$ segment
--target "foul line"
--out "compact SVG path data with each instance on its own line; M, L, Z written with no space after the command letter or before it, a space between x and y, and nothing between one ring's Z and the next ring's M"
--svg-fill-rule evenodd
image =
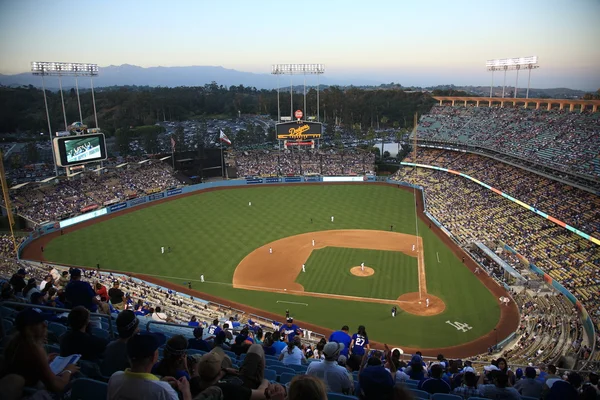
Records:
M276 303L279 303L294 304L308 306L308 304L306 303L295 302L283 301L276 301Z

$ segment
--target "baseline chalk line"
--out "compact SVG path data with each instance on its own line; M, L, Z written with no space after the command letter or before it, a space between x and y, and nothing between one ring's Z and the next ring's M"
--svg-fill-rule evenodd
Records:
M292 304L308 306L308 304L306 303L295 302L285 301L276 301L276 303L281 303Z
M438 263L441 263L439 258L439 254L437 251L436 254Z

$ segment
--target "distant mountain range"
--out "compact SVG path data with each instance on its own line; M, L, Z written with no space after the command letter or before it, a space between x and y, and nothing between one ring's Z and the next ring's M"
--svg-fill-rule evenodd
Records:
M218 66L157 67L150 67L146 68L127 64L117 66L101 67L99 75L94 78L94 87L127 86L161 86L166 87L189 86L202 86L213 81L223 86L240 85L262 89L272 89L277 87L277 78L270 74L261 74L239 71ZM22 73L13 75L0 75L0 85L11 86L31 85L41 87L41 80L39 76L35 76L30 73ZM377 86L383 82L365 79L333 79L325 77L321 77L318 83L326 85L338 85L342 86L353 85ZM54 77L48 77L45 84L48 89L58 89L58 80ZM90 88L89 78L79 78L79 87ZM63 78L63 87L73 87L75 81L71 78ZM280 79L281 87L290 87L285 84L290 80ZM317 82L313 79L309 80L313 86ZM294 83L302 82L296 78Z
M277 80L272 74L262 74L239 71L218 66L157 67L150 67L146 68L127 64L116 66L101 67L99 75L94 80L94 87L135 86L167 87L188 86L201 86L215 82L223 86L240 85L262 89L274 89L277 85ZM365 89L374 88L391 89L400 88L400 84L393 84L361 78L342 78L334 79L323 75L318 82L322 85L355 86ZM542 89L530 88L529 97L568 98L578 98L584 95L585 91L564 88ZM32 85L41 88L41 80L39 76L35 76L30 73L22 73L11 75L0 75L0 86L22 86ZM436 89L447 90L447 89L460 90L479 96L489 96L489 86L468 86L440 85L431 87L403 87L403 89L432 91ZM58 79L54 77L48 77L45 83L47 88L53 90L58 89ZM66 76L63 80L63 88L69 88L74 87L74 80ZM80 78L79 82L80 88L90 88L90 80L86 78ZM283 77L280 82L282 89L287 91L289 79ZM501 96L502 88L497 86L494 89L494 96ZM506 86L506 97L512 97L512 87ZM294 90L298 90L300 81L299 77L294 80ZM519 88L519 97L525 97L525 88ZM316 80L312 78L306 82L314 87Z

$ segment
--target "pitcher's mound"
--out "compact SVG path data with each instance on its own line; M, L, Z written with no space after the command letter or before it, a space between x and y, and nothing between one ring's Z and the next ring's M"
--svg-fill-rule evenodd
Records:
M352 267L350 271L353 275L357 276L362 277L370 276L374 274L374 270L372 268L365 266L363 271L360 266L355 266L357 267Z
M397 300L399 302L398 307L409 313L421 316L433 316L442 313L445 309L445 303L439 298L430 294L424 294L419 298L419 292L412 292L410 293L406 293L400 296ZM429 306L427 307L426 299L429 299Z

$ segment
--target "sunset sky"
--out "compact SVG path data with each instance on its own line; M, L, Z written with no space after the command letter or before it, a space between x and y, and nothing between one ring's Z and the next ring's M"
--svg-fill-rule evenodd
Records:
M367 77L377 81L426 86L439 84L474 85L490 85L491 75L484 66L487 59L538 55L541 69L532 72L532 87L566 87L587 90L600 89L600 1L596 0L444 1L346 1L330 0L289 2L275 1L213 1L95 0L5 0L0 2L0 74L11 74L29 71L31 60L93 62L101 66L131 64L147 67L161 66L217 65L244 71L269 74L271 63L325 63L327 76L338 78Z

